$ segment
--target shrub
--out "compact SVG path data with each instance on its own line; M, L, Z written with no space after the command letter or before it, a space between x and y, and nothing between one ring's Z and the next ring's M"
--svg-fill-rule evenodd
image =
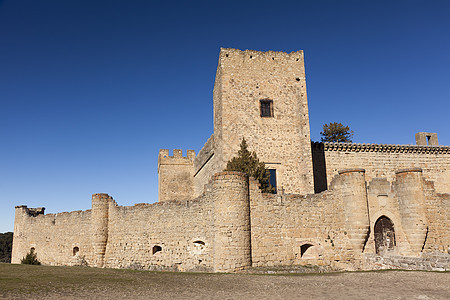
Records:
M39 265L41 265L40 261L37 259L37 255L33 252L30 251L25 257L21 259L21 264Z

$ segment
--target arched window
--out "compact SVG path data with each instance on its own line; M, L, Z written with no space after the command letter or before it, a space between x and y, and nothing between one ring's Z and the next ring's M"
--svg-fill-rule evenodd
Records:
M309 243L301 245L300 249L301 251L301 257L303 257L306 252L309 248L313 246L312 244L307 244Z
M153 255L157 253L162 251L162 247L158 245L155 245L154 247L153 245L152 252Z
M79 247L74 247L73 250L73 256L77 255L79 251Z
M194 241L194 244L197 246L205 246L205 242L198 240L199 241Z
M30 252L31 254L35 253L35 248L33 247L30 248Z

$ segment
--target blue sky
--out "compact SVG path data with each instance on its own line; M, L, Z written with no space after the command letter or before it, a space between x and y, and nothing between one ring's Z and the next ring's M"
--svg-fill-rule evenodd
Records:
M160 148L194 150L198 152L212 132L212 92L220 47L291 52L304 49L310 118L311 138L318 141L322 124L337 121L350 126L355 131L354 142L371 143L414 144L414 134L419 131L437 132L440 144L450 145L449 115L450 107L450 1L263 1L134 1L58 0L0 1L0 232L13 231L14 205L45 206L48 213L91 209L91 193L108 192L121 205L157 201L157 156Z

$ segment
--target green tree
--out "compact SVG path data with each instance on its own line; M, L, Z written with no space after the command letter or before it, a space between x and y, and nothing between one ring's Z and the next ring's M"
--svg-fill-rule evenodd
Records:
M6 233L0 233L0 262L9 263L11 262L12 242L13 242L13 234L12 232L8 232Z
M255 152L249 152L248 147L246 140L243 138L240 145L240 149L237 157L233 157L227 164L225 171L236 171L245 173L259 181L262 192L267 193L273 193L274 189L269 182L270 174L268 169L266 169L264 163L260 162Z
M323 131L319 133L322 135L321 141L324 142L342 142L351 143L354 132L350 130L349 126L345 126L341 123L333 122L334 123L324 124L323 127Z
M36 252L35 254L34 251L29 251L25 257L21 259L21 264L39 265L41 265L40 261L37 258Z

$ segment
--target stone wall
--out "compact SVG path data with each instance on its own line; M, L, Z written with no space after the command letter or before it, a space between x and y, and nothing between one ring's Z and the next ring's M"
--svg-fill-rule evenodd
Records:
M391 182L395 179L395 170L410 168L419 168L423 169L423 175L427 180L431 180L435 182L435 188L438 193L450 193L450 146L426 146L404 145L365 144L347 143L312 143L314 166L314 179L316 192L324 191L329 184L331 179L337 174L339 170L351 168L364 168L366 171L366 179L369 181L374 178L385 178Z
M196 197L203 193L205 185L210 182L212 175L222 171L221 166L219 166L217 162L217 157L214 152L214 135L212 135L207 141L194 160L194 196Z
M18 263L32 249L43 264L52 265L86 265L98 267L131 268L158 270L233 272L251 266L250 247L250 228L248 176L237 172L223 172L215 175L203 194L196 199L180 201L164 201L152 204L138 204L129 207L119 206L108 194L93 194L92 199L92 210L43 215L43 209L30 209L25 206L16 206L15 228L12 263Z
M268 194L261 194L256 181L251 181L250 189L251 201L252 246L252 258L253 266L302 265L310 264L330 266L347 269L355 269L363 252L369 228L365 189L364 172L359 170L350 170L341 175L336 177L333 182L331 190L316 195ZM359 189L354 188L361 185Z
M165 201L152 204L138 204L129 207L119 206L114 202L109 203L109 220L108 241L105 254L105 266L113 268L138 268L154 270L193 271L213 271L213 259L214 233L213 229L214 223L211 193L190 201Z
M25 206L17 206L15 213L14 235L13 242L12 263L20 263L20 261L32 248L41 262L50 265L76 265L83 264L85 259L89 264L93 264L93 251L91 235L91 210L68 212L53 214L30 214L30 209ZM79 248L78 252L74 254L75 248Z
M450 271L450 255L441 253L437 253L435 254L426 254L422 257L415 257L393 256L380 256L372 254L368 254L364 255L364 269L368 270L387 269L417 270L434 271Z
M447 225L450 224L450 193L444 194L436 193L434 189L434 183L430 181L425 181L424 186L426 209L426 216L428 223L428 230L426 240L423 251L431 253L438 252L450 254L450 227Z

